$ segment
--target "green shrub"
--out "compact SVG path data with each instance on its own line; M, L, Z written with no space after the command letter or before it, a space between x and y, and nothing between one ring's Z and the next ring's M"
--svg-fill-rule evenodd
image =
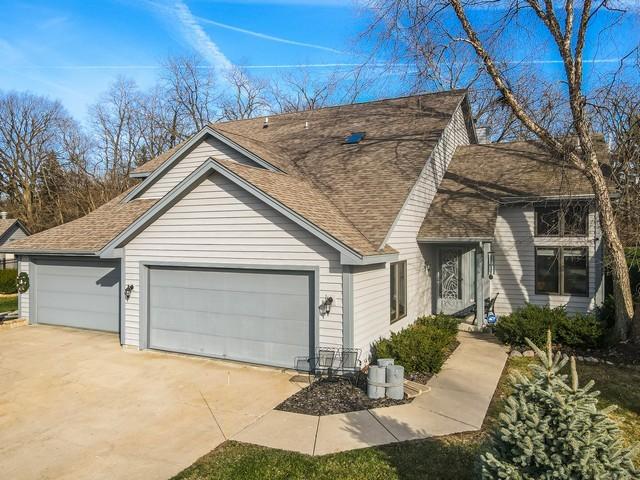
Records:
M571 347L591 348L601 346L605 331L604 323L595 315L588 315L580 314L568 315L564 307L551 308L547 306L542 307L526 303L525 306L500 319L495 327L495 334L503 343L518 347L526 347L526 338L530 339L535 345L544 345L547 329L551 329L554 342Z
M615 324L615 318L616 312L615 301L613 295L607 295L604 300L602 304L596 308L596 314L598 318L603 324L607 328L612 328Z
M561 344L570 347L593 348L601 346L603 342L605 330L604 325L595 315L576 314L571 316L566 317L560 321L556 328L556 341Z
M6 270L0 270L0 293L5 294L12 294L17 293L16 283L17 273L17 269L8 269Z
M543 345L545 341L547 329L551 328L554 333L557 325L567 317L566 310L562 307L551 308L548 306L541 307L529 303L509 315L500 318L495 327L495 334L503 343L515 346L527 346L525 338L528 338L537 345Z
M415 323L417 325L431 326L435 328L444 330L450 333L455 336L458 330L459 320L454 317L443 314L442 313L431 316L423 316L418 318Z
M390 338L379 339L373 346L372 350L374 362L380 358L394 358L396 364L404 366L406 374L417 373L438 373L447 357L455 344L457 332L457 320L454 328L450 317L441 316L421 317L412 325L396 333L392 333Z

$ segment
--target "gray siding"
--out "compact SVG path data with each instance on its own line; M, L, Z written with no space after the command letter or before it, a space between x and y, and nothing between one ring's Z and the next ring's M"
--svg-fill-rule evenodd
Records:
M332 296L334 301L330 314L320 318L319 345L342 345L342 268L338 252L231 182L218 175L214 174L194 189L153 223L125 247L126 269L126 284L134 284L134 289L130 299L126 302L125 343L138 346L139 334L140 262L190 262L214 266L245 265L273 266L277 268L292 266L319 267L319 279L320 301L326 296Z
M368 345L377 338L389 335L389 331L396 331L413 322L417 317L431 312L431 280L424 257L422 248L417 244L416 237L440 182L457 147L470 143L462 111L459 106L433 151L391 230L387 243L398 251L400 260L407 260L407 317L391 325L389 321L389 268L387 264L384 275L380 270L360 269L354 270L354 313L356 345L360 348L367 349Z
M249 164L253 166L259 166L252 161L218 140L211 137L208 137L199 144L159 178L139 197L144 198L161 198L197 168L210 157L218 159L235 161L241 163Z
M587 237L558 238L534 236L534 207L502 207L499 211L496 225L495 238L492 248L495 253L496 273L491 283L491 295L500 294L496 303L496 312L505 315L527 302L539 305L561 306L566 305L569 312L586 312L596 307L596 298L602 285L601 244L601 236L595 213L592 208L589 218L589 231ZM567 295L535 295L535 246L576 246L587 247L589 254L589 297Z

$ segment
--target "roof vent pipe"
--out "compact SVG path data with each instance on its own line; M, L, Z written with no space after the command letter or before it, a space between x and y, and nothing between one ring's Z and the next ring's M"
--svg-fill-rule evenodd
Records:
M0 219L4 219L3 220L7 219L8 215L9 214L5 211L1 211L3 212L0 212Z
M269 125L269 117L265 117L264 120L263 124L263 128L267 128Z
M310 122L306 121L305 122L304 128L307 129L309 128L309 123Z

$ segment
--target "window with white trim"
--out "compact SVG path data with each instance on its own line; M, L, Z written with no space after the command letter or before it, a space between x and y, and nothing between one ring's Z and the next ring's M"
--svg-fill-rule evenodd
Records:
M405 317L407 313L407 261L401 261L390 264L390 323L393 323Z

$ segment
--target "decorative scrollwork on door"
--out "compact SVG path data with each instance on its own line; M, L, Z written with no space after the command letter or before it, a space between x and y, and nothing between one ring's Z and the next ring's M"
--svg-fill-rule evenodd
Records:
M456 249L442 250L440 253L440 295L443 306L453 306L461 298L460 279L460 251Z

